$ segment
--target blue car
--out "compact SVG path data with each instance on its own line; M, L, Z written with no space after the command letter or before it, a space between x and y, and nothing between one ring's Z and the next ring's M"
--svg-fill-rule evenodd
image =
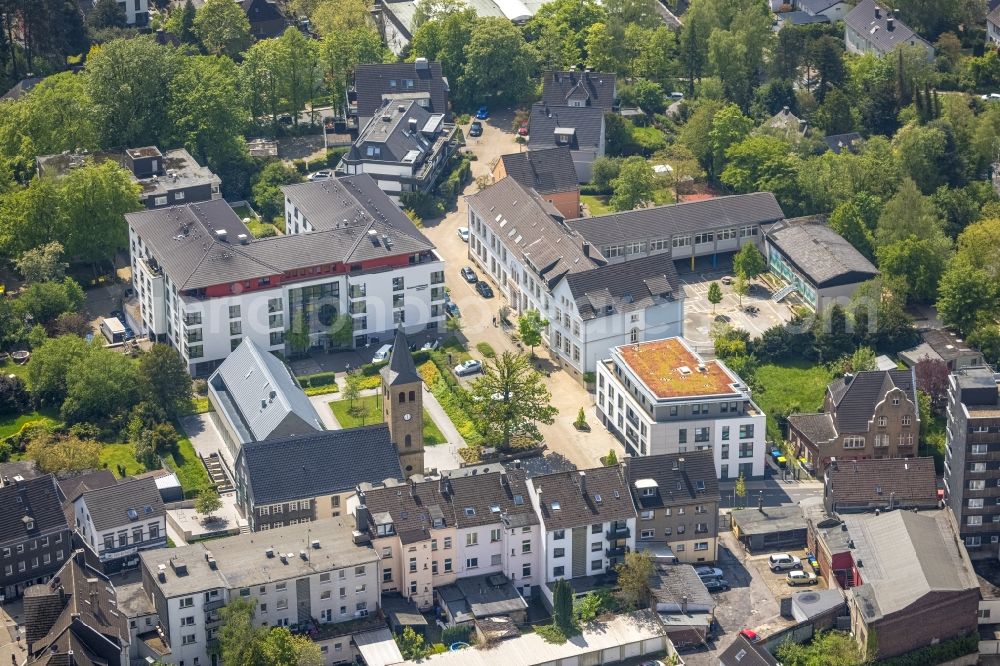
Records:
M480 106L476 114L476 118L482 120L486 120L489 116L489 109L485 106Z

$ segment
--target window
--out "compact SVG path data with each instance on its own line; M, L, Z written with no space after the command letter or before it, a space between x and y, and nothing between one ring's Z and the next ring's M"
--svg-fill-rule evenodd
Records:
M268 312L273 313L278 312L283 310L281 298L273 298L268 300Z
M181 609L189 608L193 607L193 597L185 597L180 600L179 605Z
M683 444L687 443L687 429L681 428L678 432L678 443Z
M721 439L725 441L729 440L730 434L730 426L722 426ZM728 457L727 455L722 457Z
M967 525L972 526L978 526L982 525L982 515L971 515L967 517Z
M643 510L640 516L642 520L652 520L654 517L654 510Z
M522 540L522 554L531 554L531 540Z
M865 438L861 436L845 436L843 445L845 449L864 448L865 444Z
M359 566L355 567L355 576L358 577L362 577L366 575L366 567L364 566Z
M695 436L694 440L696 443L703 442L708 442L710 435L710 429L707 427L695 428Z
M743 439L754 438L754 424L746 424L740 426L739 433L739 438Z
M195 622L194 616L181 617L181 626L193 626Z
M494 566L499 566L501 563L501 555L499 554L493 554L491 557L491 565Z
M883 416L879 416L878 419L878 426L883 427L887 426L887 417Z
M911 417L908 415L901 417L901 423L903 426L907 426L911 425Z
M984 498L970 498L968 501L968 508L973 509L980 509L984 507Z
M602 570L604 566L603 559L597 559L591 561L591 567L590 567L592 571L598 571Z
M602 548L602 543L600 542L593 542L591 545L591 552L599 552Z
M443 568L445 573L449 573L452 572L452 558L446 558L443 563Z
M228 307L229 315L229 319L236 319L240 318L241 314L241 310L240 305L232 305Z
M188 645L192 644L196 642L196 634L187 634L182 636L182 645Z
M971 447L971 454L982 455L988 453L988 446L985 444L973 444Z
M554 530L553 533L553 540L563 540L565 537L565 530L559 529L561 530Z
M524 563L522 566L522 578L526 578L531 576L531 563Z
M900 403L900 398L898 397L893 397L892 402L892 403L894 406L898 406Z
M965 538L965 545L968 547L977 547L981 546L981 536L969 536Z
M565 573L565 566L558 566L553 568L553 577L557 578L564 577Z
M565 548L554 548L553 553L553 557L556 558L561 558L565 556Z
M432 561L432 575L438 575L438 562L436 561Z
M288 606L288 602L287 598L278 598L276 607L279 611L283 610L287 610Z
M414 574L417 570L417 562L415 557L411 557L410 559L409 557L409 572Z
M478 544L478 534L474 532L466 534L466 546L474 546Z
M452 545L452 538L450 537L445 537L443 543L444 550L445 549L451 549Z
M655 530L651 529L645 529L640 531L640 539L645 540L653 539Z
M501 529L492 529L490 534L491 536L491 542L497 542L501 540Z
M706 542L696 542L694 546L694 550L697 551L704 551L708 550L708 543Z
M983 490L985 487L985 480L970 480L968 483L968 490Z

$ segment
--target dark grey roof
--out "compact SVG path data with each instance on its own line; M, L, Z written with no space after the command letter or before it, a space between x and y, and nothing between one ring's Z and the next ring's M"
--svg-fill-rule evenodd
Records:
M675 296L682 297L683 293L674 263L669 253L660 253L620 263L607 265L587 271L569 274L566 280L582 319L588 320L605 316L608 307L618 312L642 310L665 300L673 300Z
M245 470L248 493L255 505L273 504L330 494L348 492L362 482L380 483L387 479L402 478L397 451L391 440L388 428L385 423L357 428L321 432L309 435L264 441L243 445L236 464L238 470Z
M384 96L397 96L401 94L410 94L425 93L429 103L428 111L448 114L448 84L442 73L441 63L435 62L415 63L359 64L355 70L355 88L357 95L357 106L359 118L371 117L382 104ZM407 80L414 82L412 88L406 88Z
M88 513L97 531L105 531L140 520L160 518L165 515L165 509L154 478L141 479L125 479L115 485L84 492L79 498L86 503ZM134 512L134 518L129 512Z
M805 11L791 11L776 14L778 21L790 25L805 25L819 23L830 23L829 17L821 14L811 14Z
M0 97L0 101L16 101L22 98L36 86L42 79L41 77L28 77L20 81L12 87Z
M727 196L702 201L674 204L567 221L568 226L598 247L635 240L649 240L670 237L675 234L696 232L740 225L761 224L780 221L785 215L772 193L765 192Z
M59 480L58 485L64 499L71 502L78 498L83 492L116 485L117 480L111 470L95 470L78 474Z
M287 25L287 21L281 9L277 3L271 0L241 0L240 4L246 14L251 27L251 33L258 39L274 38L280 36Z
M834 510L856 507L884 507L889 504L899 508L918 506L934 508L938 500L933 457L919 458L888 458L848 461L826 466L825 481L827 491L831 496Z
M589 107L549 106L541 102L532 105L529 121L529 135L528 146L530 150L557 146L556 128L564 128L573 130L568 146L575 151L592 151L596 156L603 144L604 110L597 107Z
M831 151L836 154L840 154L842 150L846 149L851 152L855 152L860 149L863 139L861 135L857 132L850 132L850 133L826 136L823 140Z
M703 502L720 502L720 495L712 451L707 449L682 453L645 456L629 458L626 465L627 480L636 502L643 509L648 509ZM636 487L636 482L641 480L653 480L656 484L656 494L651 497L643 497Z
M381 371L381 375L386 386L392 386L402 384L420 383L422 380L416 369L403 328L399 327L396 331L393 345L388 364Z
M844 18L846 25L874 45L876 49L883 53L887 53L902 44L914 39L928 46L927 42L896 17L892 31L888 29L887 19L892 16L889 9L879 5L873 0L861 0Z
M543 77L543 85L542 102L553 107L581 104L590 107L595 107L609 113L613 107L616 85L616 74L606 73L570 71L546 72Z
M6 484L15 477L19 476L25 479L36 478L42 474L34 460L23 460L19 461L13 461L4 463L0 463L0 478Z
M599 523L636 518L636 513L629 490L623 479L620 466L595 468L534 477L529 481L534 486L540 507L540 512L546 530L566 529Z
M826 413L799 413L789 415L788 420L790 425L803 435L808 441L817 444L834 440L838 435L831 415Z
M592 248L590 258L584 253L583 240L549 215L540 202L537 194L525 189L515 179L508 177L466 198L468 204L509 250L513 253L552 287L565 275L589 270L599 265L595 259L601 256Z
M37 536L67 529L67 521L61 505L55 480L51 474L16 482L0 488L0 507L5 508L0 514L0 544L16 543ZM28 530L24 517L30 517L34 522L34 529Z
M798 505L783 505L775 507L764 507L763 510L756 508L735 509L731 511L731 517L741 533L748 536L762 534L768 534L781 531L793 531L800 530L805 532L807 525L803 513L803 509Z
M361 130L356 141L352 145L345 159L353 162L364 161L391 162L412 164L421 161L432 152L435 144L434 138L443 127L444 115L430 113L414 101L402 99L390 99L377 109L371 119ZM410 132L411 121L416 124L417 132ZM369 153L377 149L378 156Z
M563 146L544 149L531 150L500 156L507 176L514 179L525 188L531 188L543 195L553 193L579 190L578 177L573 162L572 155L568 147Z
M526 601L503 573L495 573L456 579L454 584L462 594L474 617L481 618L518 612L526 610L528 605Z
M990 10L986 18L988 22L992 23L997 26L1000 26L1000 4L998 4Z
M764 647L752 643L741 635L737 635L734 641L719 657L719 666L782 666Z
M819 288L838 286L866 281L880 274L876 267L846 240L826 225L810 221L804 222L786 220L772 226L766 233L767 240L780 251L787 261Z
M283 191L308 218L316 232L277 236L240 243L238 236L250 233L228 203L221 199L127 214L125 219L147 246L155 261L183 291L277 275L300 268L338 263L346 264L385 257L414 254L432 250L433 246L369 176L361 175L283 187ZM219 231L224 231L226 240L219 240Z
M841 433L858 433L867 431L877 403L884 399L888 391L894 388L900 388L912 403L915 411L917 404L915 372L912 368L907 370L869 371L857 373L848 383L846 377L838 378L828 387L834 407L836 429Z
M951 362L967 356L979 354L978 350L974 349L967 341L950 331L943 329L929 329L921 333L922 338L943 361Z
M301 389L290 370L281 359L258 346L251 338L246 337L209 378L209 386L223 415L240 435L243 443L275 437L310 434L323 429L322 422L311 402Z
M671 607L675 606L679 610L689 605L713 608L717 605L715 599L705 586L692 565L688 564L678 564L674 565L657 566L651 582L651 591L654 599L660 604Z

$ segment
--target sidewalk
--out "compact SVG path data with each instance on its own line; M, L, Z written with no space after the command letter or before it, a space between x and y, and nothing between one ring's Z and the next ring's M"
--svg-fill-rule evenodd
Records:
M27 654L24 638L18 641L19 634L18 621L23 618L23 607L21 598L0 605L0 618L4 622L5 631L0 631L0 666L16 663L21 664L26 662ZM11 661L13 656L16 661Z

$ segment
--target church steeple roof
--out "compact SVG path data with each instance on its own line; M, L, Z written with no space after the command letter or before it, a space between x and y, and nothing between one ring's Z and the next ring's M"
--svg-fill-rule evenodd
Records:
M388 365L381 370L383 382L388 386L417 383L423 381L417 372L410 352L406 337L401 327L397 328Z

